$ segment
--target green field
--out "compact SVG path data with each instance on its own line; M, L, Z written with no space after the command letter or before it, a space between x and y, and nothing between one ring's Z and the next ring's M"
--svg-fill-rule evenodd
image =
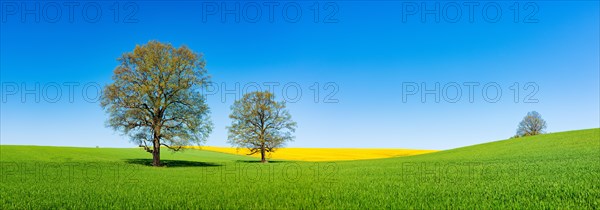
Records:
M31 209L64 208L72 209L123 208L223 208L230 209L245 208L309 208L350 209L390 208L413 209L465 208L469 209L544 208L597 209L600 205L600 129L589 129L506 140L415 156L386 159L324 163L273 161L268 164L261 164L254 158L204 151L188 150L181 153L163 152L162 158L167 167L158 168L150 167L151 155L140 149L83 148L27 146L12 146L4 145L0 147L1 178L0 191L0 209L26 208Z

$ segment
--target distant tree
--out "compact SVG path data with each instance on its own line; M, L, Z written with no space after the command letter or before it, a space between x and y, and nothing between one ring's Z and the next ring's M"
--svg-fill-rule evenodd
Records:
M114 71L113 83L106 86L101 101L101 105L109 115L108 126L122 133L130 136L132 141L153 155L152 166L160 166L160 148L164 146L174 151L179 151L184 146L194 143L199 144L205 141L213 128L209 118L209 109L199 90L208 83L208 77L205 68L205 62L200 54L195 53L185 46L175 48L170 44L166 44L155 41L151 41L141 46L137 45L132 52L125 53L117 59L120 63Z
M293 140L293 131L295 133L296 123L292 121L291 115L285 108L285 102L275 102L273 94L267 91L263 92L258 91L246 94L239 100L235 101L231 108L232 112L229 117L232 119L232 124L228 127L228 142L235 146L250 149L250 155L260 152L261 156L261 162L266 163L265 154L283 146L287 142Z
M547 126L546 121L542 119L542 117L539 113L535 111L532 111L527 113L527 114L519 124L518 126L517 133L516 135L520 137L523 136L531 136L541 134L543 133Z

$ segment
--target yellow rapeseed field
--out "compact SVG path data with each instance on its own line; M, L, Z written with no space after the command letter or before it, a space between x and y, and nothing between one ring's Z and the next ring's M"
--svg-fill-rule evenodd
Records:
M396 149L346 148L281 148L270 154L266 157L276 160L287 160L310 161L327 161L350 160L375 159L415 155L435 152L438 150L427 150L405 149ZM190 146L189 148L228 153L232 154L245 155L249 153L249 150L245 149L238 149L230 147L200 146ZM260 154L259 153L251 155L260 158Z

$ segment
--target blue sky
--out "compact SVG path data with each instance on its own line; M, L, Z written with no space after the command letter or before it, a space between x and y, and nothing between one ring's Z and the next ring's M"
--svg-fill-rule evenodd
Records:
M333 3L308 1L282 2L273 9L273 22L268 19L269 10L263 1L254 2L158 1L136 2L130 5L113 1L77 2L70 17L68 3L40 3L36 12L34 2L8 2L2 2L0 34L0 79L2 83L1 124L1 144L18 144L118 147L132 147L125 137L105 127L106 115L95 100L97 86L109 83L119 55L151 40L157 40L179 46L183 44L204 55L214 83L229 90L240 84L239 91L256 83L266 89L266 84L280 84L273 90L280 100L287 99L289 109L298 125L295 142L289 143L289 147L377 147L446 149L502 139L512 136L521 118L529 111L537 110L548 122L548 132L600 127L599 4L594 1L545 1L529 4L509 1L477 2L470 22L467 2L458 2L460 13L452 3L439 2L439 23L434 14L421 14L435 7L435 2L420 2L398 1L342 1ZM215 129L206 144L226 146L229 108L236 96L227 93L223 99L221 87L207 96ZM421 85L434 90L437 82L440 86L435 94L426 94L422 103ZM417 84L420 91L408 96L404 90ZM473 101L469 102L469 88L464 83L474 84ZM74 84L72 102L66 84ZM236 2L240 9L229 14L223 10L235 8ZM260 19L254 20L258 4L261 14ZM501 8L499 19L494 21L496 8ZM294 23L295 11L301 11L302 15ZM495 88L500 88L502 92L497 98ZM320 12L315 23L315 7ZM457 99L457 84L462 96ZM515 102L515 88L520 90ZM297 88L302 91L301 96L296 95ZM515 22L515 10L520 14Z

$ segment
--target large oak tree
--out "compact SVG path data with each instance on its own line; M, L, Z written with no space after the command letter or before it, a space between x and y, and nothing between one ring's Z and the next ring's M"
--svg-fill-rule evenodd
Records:
M246 148L250 150L250 155L260 152L261 156L261 162L265 163L267 161L265 156L267 152L273 152L278 148L282 147L287 142L293 140L293 131L295 133L296 123L291 120L291 115L285 108L285 102L278 102L274 100L274 95L267 91L264 92L258 91L245 94L240 100L235 101L231 108L232 112L229 117L232 119L232 124L228 127L228 142L234 146Z
M161 43L157 41L151 41L144 45L137 45L133 51L125 53L118 59L119 64L114 71L113 83L106 86L104 90L101 105L109 115L108 126L123 134L129 135L132 141L153 155L152 166L160 166L160 152L161 146L177 151L190 144L199 144L205 141L213 128L209 118L209 108L199 90L207 84L208 78L204 60L201 54L196 53L185 46L176 48L169 44Z

